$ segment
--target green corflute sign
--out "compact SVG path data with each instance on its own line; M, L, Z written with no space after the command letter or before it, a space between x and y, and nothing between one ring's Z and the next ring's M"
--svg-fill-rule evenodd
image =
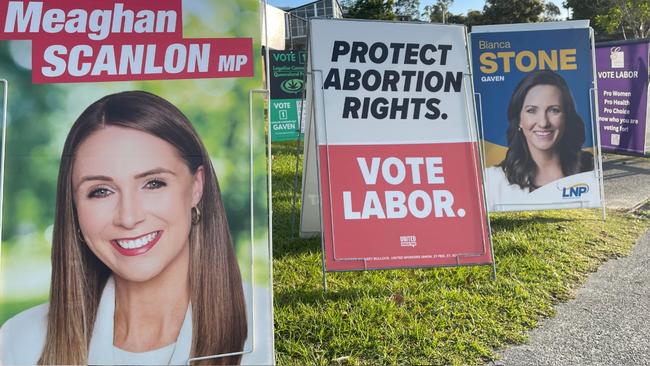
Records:
M306 53L302 51L276 51L272 50L270 53L270 93L271 97L270 102L270 118L271 140L275 142L295 140L302 138L301 117L301 111L304 116L302 96L305 84Z

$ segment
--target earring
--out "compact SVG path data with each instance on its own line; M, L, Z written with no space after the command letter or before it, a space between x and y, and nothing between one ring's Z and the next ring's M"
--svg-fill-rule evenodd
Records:
M76 231L77 235L77 238L81 243L85 243L85 240L81 231L78 227Z
M201 217L201 212L197 206L193 206L191 210L191 221L193 225L195 225L200 221Z
M522 132L522 128L519 126L517 130L519 131L517 132Z

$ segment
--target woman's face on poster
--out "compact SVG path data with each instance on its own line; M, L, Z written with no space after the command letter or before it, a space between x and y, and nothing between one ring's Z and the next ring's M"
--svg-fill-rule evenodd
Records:
M146 281L171 268L183 268L185 259L189 258L189 236L191 225L191 210L201 199L203 183L203 171L201 167L193 175L175 148L164 140L144 132L128 128L109 126L92 134L79 145L73 162L72 179L75 206L83 240L98 258L112 270L114 274L124 279L137 282Z
M560 89L553 85L540 84L530 88L525 97L520 115L519 126L526 139L530 151L536 150L545 152L552 151L556 148L564 133L566 127L565 112L562 103L562 97Z

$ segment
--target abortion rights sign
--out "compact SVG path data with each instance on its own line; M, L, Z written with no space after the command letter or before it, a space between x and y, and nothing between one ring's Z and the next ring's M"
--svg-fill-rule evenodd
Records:
M474 86L477 97L486 163L485 176L488 207L490 211L506 211L600 207L602 200L602 178L598 146L594 143L597 127L594 90L595 84L593 48L593 41L586 21L531 24L488 25L474 27L471 36L471 44Z
M318 152L323 241L326 270L346 270L492 263L492 258L480 176L475 133L473 129L473 105L469 94L468 65L464 26L331 20L311 20L310 56L314 78L314 110Z
M596 61L598 81L598 98L602 143L603 149L607 151L643 155L650 150L650 130L647 123L648 89L649 44L647 40L636 40L632 41L597 44L596 49Z

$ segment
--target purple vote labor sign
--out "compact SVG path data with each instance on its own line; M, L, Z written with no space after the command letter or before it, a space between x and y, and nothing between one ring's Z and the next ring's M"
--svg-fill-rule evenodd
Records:
M648 40L641 41L601 43L596 45L596 55L600 128L602 149L606 151L637 155L645 155L649 150L648 125L647 121L649 45Z

